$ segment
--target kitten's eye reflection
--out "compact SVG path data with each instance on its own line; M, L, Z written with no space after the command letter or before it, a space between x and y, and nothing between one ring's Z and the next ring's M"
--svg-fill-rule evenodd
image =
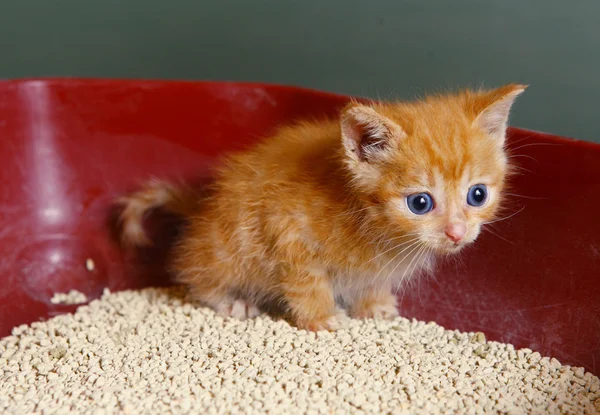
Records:
M478 184L471 187L468 192L467 197L467 203L472 206L477 207L482 206L487 200L488 194L486 186L482 184Z
M407 205L410 211L418 215L422 215L427 213L432 210L434 205L432 196L427 193L419 193L410 195L406 199Z

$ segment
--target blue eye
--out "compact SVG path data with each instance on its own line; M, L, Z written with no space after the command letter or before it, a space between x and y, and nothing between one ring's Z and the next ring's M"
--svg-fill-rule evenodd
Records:
M434 205L432 196L427 193L419 193L410 195L406 199L407 205L411 212L418 215L422 215L429 212L433 209Z
M468 192L467 197L467 203L472 206L477 207L482 206L487 200L488 196L488 192L486 186L482 184L478 184L471 187Z

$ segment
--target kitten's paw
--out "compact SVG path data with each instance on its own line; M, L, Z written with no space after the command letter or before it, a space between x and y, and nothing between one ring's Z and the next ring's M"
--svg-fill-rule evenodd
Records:
M395 296L390 295L376 300L373 300L361 302L352 307L351 312L351 317L358 319L367 319L371 318L378 319L392 319L398 317L399 313L397 307L397 301Z
M215 308L217 313L225 317L232 317L240 320L244 320L248 318L253 318L259 316L262 312L254 305L245 300L239 299L235 300L231 299L225 299L219 304Z
M336 331L344 327L344 318L346 315L343 310L337 310L334 314L330 315L320 318L315 318L308 320L300 320L296 322L297 328L315 332L322 331Z

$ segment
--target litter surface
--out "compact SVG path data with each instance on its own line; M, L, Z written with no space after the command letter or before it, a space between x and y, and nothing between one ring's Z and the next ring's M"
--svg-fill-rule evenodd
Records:
M71 290L67 293L55 293L51 299L51 303L56 304L82 304L87 302L88 300L86 295L76 290Z
M181 289L151 289L105 294L102 298L79 308L75 314L62 315L43 322L15 328L12 336L0 340L0 412L13 414L34 413L97 413L156 414L193 412L210 414L223 413L400 413L423 414L450 413L600 413L600 379L581 368L563 366L557 361L526 349L516 350L510 345L487 341L482 333L464 333L446 330L436 324L398 318L392 321L345 320L343 329L336 332L307 333L266 317L242 321L221 318L211 311L186 302Z

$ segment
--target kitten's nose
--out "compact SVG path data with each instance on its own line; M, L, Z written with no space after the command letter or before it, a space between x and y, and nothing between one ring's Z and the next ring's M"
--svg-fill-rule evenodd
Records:
M447 225L445 229L445 233L449 239L454 242L458 242L463 239L466 233L466 225L463 223L453 223L448 225Z

